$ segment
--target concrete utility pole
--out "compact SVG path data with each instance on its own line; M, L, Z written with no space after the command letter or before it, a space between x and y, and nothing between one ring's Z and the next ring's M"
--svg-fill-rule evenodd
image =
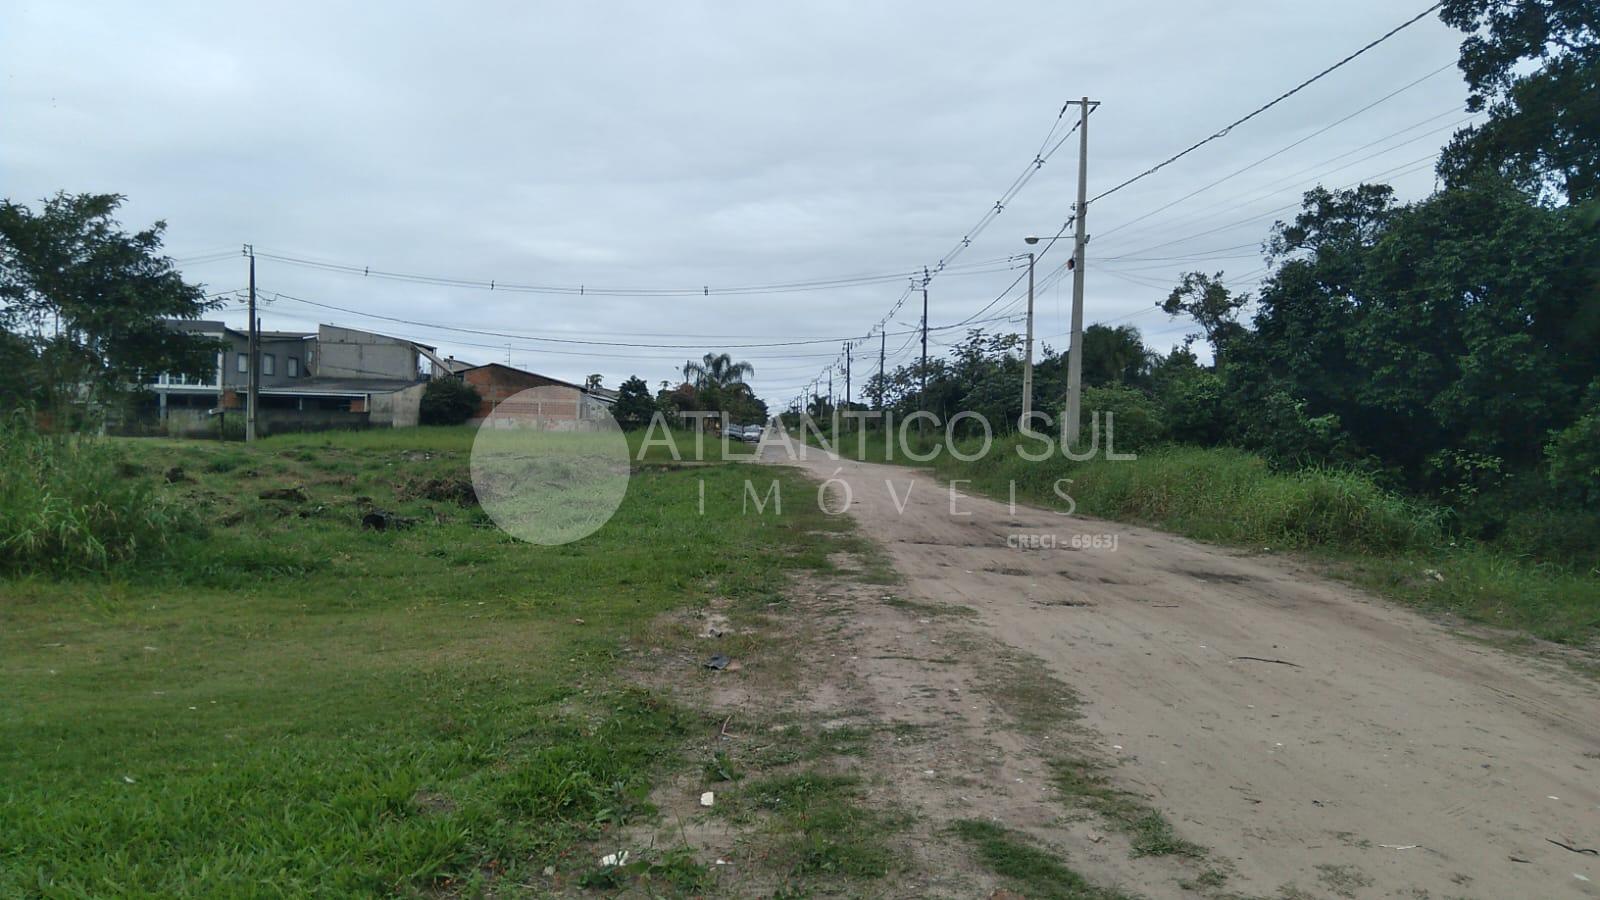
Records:
M1088 122L1092 102L1085 96L1081 101L1079 130L1080 136L1080 150L1077 201L1074 214L1075 228L1073 267L1073 294L1071 316L1071 338L1068 363L1068 384L1063 438L1068 446L1076 446L1081 430L1081 379L1083 328L1083 309L1086 242Z
M828 371L828 403L830 410L834 407L833 374L831 366Z
M885 390L885 384L886 332L880 332L880 354L878 380L878 388L876 400L879 411L883 410L883 401Z
M253 252L253 245L246 244L243 251L248 258L249 275L248 304L247 385L246 442L254 442L257 438L257 416L259 393L259 333L256 308L256 292L255 259Z
M925 395L927 368L928 297L928 285L930 280L927 268L924 266L924 277L922 281L922 294L923 306L921 324L921 372L919 385L920 407L925 410L927 406Z
M852 358L853 346L848 341L845 345L845 404L848 409L852 399L852 391L851 376Z
M1030 250L1027 254L1028 258L1028 283L1025 352L1022 391L1022 411L1020 424L1027 425L1032 408L1033 388L1034 318L1035 292L1035 281L1034 276L1036 253ZM1030 236L1024 240L1031 245L1037 243L1038 237Z

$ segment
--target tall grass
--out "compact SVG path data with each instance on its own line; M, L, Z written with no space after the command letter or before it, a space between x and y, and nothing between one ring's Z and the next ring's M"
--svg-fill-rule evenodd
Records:
M153 478L131 468L105 440L81 436L40 434L22 415L0 419L0 571L47 571L102 570L119 563L165 550L176 537L198 531L198 519L188 509L158 493Z
M977 488L1006 496L1014 480L1018 498L1066 505L1060 494L1070 496L1077 513L1156 525L1204 540L1277 549L1327 548L1345 551L1380 552L1433 548L1443 539L1443 512L1386 491L1359 473L1329 469L1308 469L1290 473L1273 472L1261 457L1228 448L1165 447L1141 453L1136 461L1094 460L1074 463L1059 457L1035 463L1017 456L1013 440L1003 439L981 460L967 464L943 455L934 465L947 478L971 478Z
M1327 548L1345 551L1389 552L1433 548L1444 539L1444 511L1385 490L1360 473L1326 468L1274 473L1263 458L1236 449L1165 446L1140 453L1136 460L1095 459L1076 463L1059 454L1037 462L1019 456L1017 436L998 437L985 453L979 441L957 442L955 452L976 459L968 462L943 451L929 464L943 478L970 481L979 492L1057 507L1067 506L1087 515L1154 525L1209 541L1281 549ZM908 462L902 447L889 454L882 433L866 435L864 449L854 434L833 445L841 455L872 461ZM939 440L912 438L910 450L924 457L934 450ZM1030 441L1023 449L1037 456L1038 444Z

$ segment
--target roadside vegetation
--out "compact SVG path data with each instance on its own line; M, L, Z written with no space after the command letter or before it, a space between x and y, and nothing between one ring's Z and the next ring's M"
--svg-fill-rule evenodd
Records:
M1082 332L1083 444L1101 450L1094 462L1017 459L1023 362L1019 335L972 330L946 357L901 366L868 379L862 402L838 408L814 395L804 407L850 455L891 462L881 432L859 448L852 433L832 435L835 413L887 411L898 424L917 411L932 412L940 423L910 443L927 449L959 413L978 414L997 432L998 444L984 461L934 460L940 474L1004 497L1015 479L1019 499L1066 506L1053 487L1060 478L1080 513L1149 524L1200 538L1259 549L1310 549L1343 560L1337 570L1389 593L1553 640L1583 645L1600 636L1600 352L1600 132L1557 123L1593 120L1590 84L1600 64L1600 42L1581 4L1449 0L1440 18L1468 34L1460 55L1470 108L1486 118L1457 132L1439 161L1440 189L1406 204L1384 183L1309 190L1298 213L1263 234L1260 291L1241 294L1225 272L1187 271L1169 291L1151 291L1149 310L1193 323L1183 345L1157 353L1132 325L1093 324ZM1034 367L1035 431L1058 434L1068 376L1067 355L1043 344ZM979 428L971 417L956 425L955 442L973 440ZM1137 462L1106 460L1111 445Z
M826 568L830 546L814 534L846 525L806 510L729 520L714 511L740 508L745 469L642 464L615 519L585 542L541 548L511 540L485 520L466 483L471 429L427 428L273 437L249 446L216 442L6 440L6 516L26 513L53 484L70 486L60 519L89 523L64 545L12 554L0 587L0 672L8 687L0 708L0 895L173 896L253 893L264 883L287 895L540 893L569 884L647 884L652 892L694 891L709 876L687 847L637 851L627 868L596 865L628 824L653 815L647 793L663 771L689 764L677 754L687 730L715 727L695 712L616 678L618 648L646 634L657 614L721 598L772 597L795 571ZM146 504L167 512L128 524L120 512ZM397 526L363 529L362 517L378 508ZM87 561L81 565L54 565L62 546ZM697 490L703 480L710 514L698 514ZM103 491L109 511L83 518Z
M909 436L908 445L917 456L938 455L927 463L908 458L901 446L888 452L881 432L869 431L864 442L853 432L828 443L846 458L932 468L942 479L963 481L961 488L992 497L1100 518L1151 526L1201 540L1264 552L1304 551L1326 564L1330 573L1400 600L1458 615L1463 619L1580 647L1600 637L1600 572L1592 566L1520 552L1512 542L1473 539L1453 525L1455 512L1444 506L1381 487L1371 475L1352 469L1327 466L1282 469L1263 456L1233 447L1200 447L1170 443L1148 444L1133 461L1098 458L1077 463L1060 457L1033 463L1017 456L1018 445L1033 453L1038 444L1010 435L997 438L985 456L967 463L942 449L943 438ZM950 446L970 457L981 449L981 439L959 439Z

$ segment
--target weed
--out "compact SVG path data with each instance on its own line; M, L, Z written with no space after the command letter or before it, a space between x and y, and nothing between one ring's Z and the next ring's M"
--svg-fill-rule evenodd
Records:
M142 557L148 559L164 556L178 538L201 532L201 521L189 509L157 491L154 480L142 474L145 468L128 460L106 441L97 438L39 434L21 414L0 418L0 571L101 571Z
M1375 882L1372 878L1353 866L1345 865L1321 864L1315 867L1318 874L1318 880L1330 891L1340 897L1354 898L1361 889L1372 886Z
M953 826L954 834L969 843L980 860L991 870L1009 882L1025 896L1042 900L1126 900L1130 895L1095 885L1059 860L1056 855L1042 850L1023 834L991 822L967 819L956 822Z
M1051 766L1054 783L1066 800L1083 806L1098 814L1112 827L1129 836L1135 856L1179 855L1199 859L1207 854L1203 847L1177 837L1169 822L1157 811L1143 803L1135 795L1115 787L1098 771L1101 767L1084 759L1068 758L1055 761Z

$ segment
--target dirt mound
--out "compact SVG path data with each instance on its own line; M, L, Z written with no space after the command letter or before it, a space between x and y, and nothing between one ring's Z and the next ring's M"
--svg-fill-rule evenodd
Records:
M469 480L458 478L430 478L409 480L397 486L397 495L401 500L416 499L425 499L442 502L452 502L464 507L476 505L478 501L473 484Z

